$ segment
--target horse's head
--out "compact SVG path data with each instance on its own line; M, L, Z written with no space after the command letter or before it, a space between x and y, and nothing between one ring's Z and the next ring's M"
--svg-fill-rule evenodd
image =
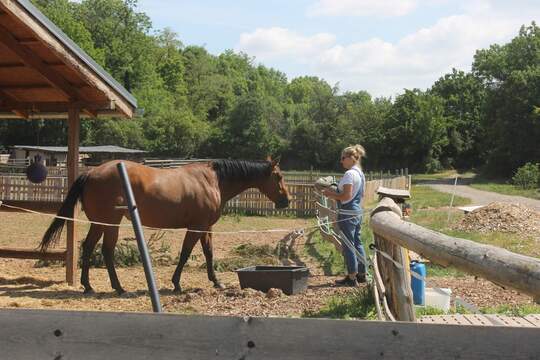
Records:
M271 172L269 176L259 185L259 190L267 196L270 200L274 202L276 208L284 208L288 207L290 199L289 194L284 181L283 176L279 167L279 159L275 160L268 158L268 160L271 164Z

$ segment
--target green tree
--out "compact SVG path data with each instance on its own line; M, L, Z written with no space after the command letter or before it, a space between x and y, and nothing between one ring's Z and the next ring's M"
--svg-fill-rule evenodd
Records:
M540 148L537 143L540 136L540 115L538 110L540 95L540 29L534 22L529 26L522 26L518 35L509 43L502 46L492 46L488 49L477 51L473 65L473 72L484 81L488 88L487 104L484 119L484 125L487 133L485 138L484 149L488 156L488 172L495 175L505 177L510 177L517 167L529 161L537 162L540 158Z
M386 164L394 168L406 166L413 171L434 171L441 168L440 157L443 147L447 145L448 141L446 134L446 120L444 116L444 110L443 101L440 97L416 89L405 91L405 93L397 97L385 125L386 129L386 136L385 140L388 150Z
M481 143L485 135L482 120L486 97L486 90L481 81L471 73L467 73L453 69L451 73L444 76L437 80L431 88L432 93L442 98L447 131L448 143L442 151L441 160L445 166L451 166L459 168L469 168L483 164Z

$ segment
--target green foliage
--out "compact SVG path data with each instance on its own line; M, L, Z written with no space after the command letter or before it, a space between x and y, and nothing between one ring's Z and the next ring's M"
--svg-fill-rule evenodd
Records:
M415 314L417 318L419 318L423 316L438 315L443 315L446 313L442 310L434 307L428 306L415 306Z
M444 267L437 264L431 263L427 263L426 266L426 272L428 277L453 277L453 278L466 276L466 273L463 272L453 267Z
M377 319L377 315L371 286L367 286L346 294L332 297L324 307L317 311L307 311L302 314L303 317L318 318L328 318L349 319L353 318L357 319L372 320Z
M287 169L342 170L337 157L345 146L360 143L368 150L364 168L378 170L407 167L412 171L433 172L443 168L485 167L487 171L507 179L523 164L537 161L540 157L537 141L540 136L540 31L534 22L521 28L518 35L508 43L478 50L470 73L455 70L443 75L426 91L408 89L394 99L374 98L365 91L340 93L338 88L317 77L305 76L288 80L282 72L256 64L250 55L227 50L217 56L209 53L204 47L192 45L185 46L177 35L168 28L156 30L145 13L138 11L136 0L32 0L46 15L120 83L136 97L145 115L130 121L103 120L82 122L80 139L83 145L117 145L148 150L150 156L175 157L222 157L260 159L270 155L283 155L282 166ZM67 127L65 122L15 120L0 124L0 143L7 147L14 144L65 145Z
M524 189L532 189L537 188L540 184L540 164L534 164L529 162L522 166L518 168L515 174L512 178L513 183L517 186Z
M536 314L540 313L540 305L536 304L521 304L519 305L501 305L494 307L486 307L479 310L484 314L500 314L510 316L519 317L523 317L530 314Z
M482 164L482 156L481 141L484 136L484 130L481 125L483 109L486 97L486 91L481 81L471 73L466 73L453 69L452 73L444 75L431 87L431 92L443 99L444 114L446 121L446 134L448 141L441 154L441 161L445 167L451 166L459 168L469 168Z
M404 94L397 97L390 113L386 126L386 144L393 144L388 149L389 161L395 167L407 165L411 170L433 172L441 169L439 157L442 152L443 147L447 145L448 141L446 134L443 100L439 97L416 89L414 90L406 90Z
M534 22L527 26L522 26L518 35L507 44L503 45L493 45L488 49L477 51L473 65L473 73L483 81L486 87L488 96L483 118L483 125L486 130L486 143L483 145L487 155L487 173L500 177L510 177L517 167L529 161L537 161L540 157L540 148L537 143L540 136L540 120L537 108L540 95L540 29Z

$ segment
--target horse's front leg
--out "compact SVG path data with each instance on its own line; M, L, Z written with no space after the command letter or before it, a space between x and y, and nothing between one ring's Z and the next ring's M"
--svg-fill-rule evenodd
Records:
M184 239L180 256L179 262L175 271L173 275L172 280L174 287L174 292L181 292L180 279L183 268L192 252L194 246L199 239L202 235L201 233L188 231Z
M207 269L208 279L214 283L214 287L220 289L224 289L224 287L219 281L216 276L213 264L213 252L212 237L211 228L209 228L208 233L201 237L201 243L206 262Z

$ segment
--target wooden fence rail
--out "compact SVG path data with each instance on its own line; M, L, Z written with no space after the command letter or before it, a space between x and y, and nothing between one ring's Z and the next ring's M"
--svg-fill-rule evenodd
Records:
M313 183L315 179L307 184L299 181L305 178L291 176L287 181L287 186L292 198L289 207L285 209L275 209L274 204L256 189L249 189L229 201L225 208L225 213L231 213L255 215L290 215L302 217L314 216L316 209L316 201L317 196ZM48 177L42 184L33 184L27 180L25 175L2 175L0 179L0 199L8 204L12 201L31 203L61 203L67 193L67 177ZM376 197L375 190L380 186L399 188L407 188L409 183L409 176L396 177L367 181L366 186L365 202L372 202Z
M400 208L389 198L384 198L372 213L370 224L376 239L379 238L395 246L409 249L438 264L445 266L453 266L461 270L484 278L504 287L512 288L531 296L538 302L540 298L540 259L514 253L504 249L442 234L402 220L400 216ZM395 301L402 302L409 301L408 296L411 294L405 294ZM404 267L409 265L402 261ZM381 261L387 260L380 257ZM394 267L390 262L389 267ZM399 317L397 319L406 320Z
M537 328L464 326L352 320L272 318L232 317L167 314L120 313L42 310L0 309L0 347L4 359L114 359L118 360L159 359L386 359L538 359L540 345Z

